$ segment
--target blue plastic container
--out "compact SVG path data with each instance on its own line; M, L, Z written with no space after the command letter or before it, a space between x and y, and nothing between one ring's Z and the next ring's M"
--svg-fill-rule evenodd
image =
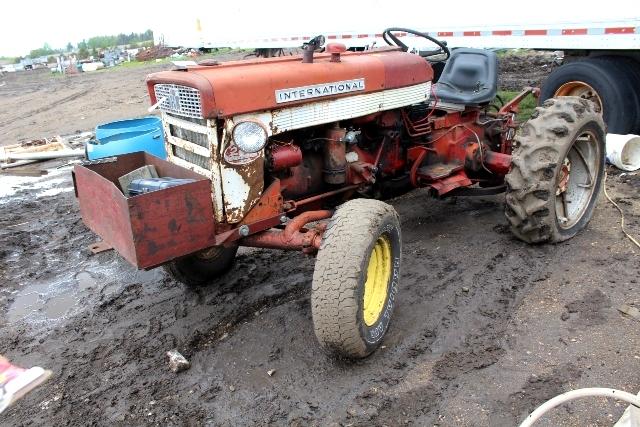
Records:
M101 158L142 151L146 152L162 159L166 159L166 154L162 129L155 129L154 130L127 132L112 135L102 139L97 144L96 141L89 141L86 146L86 153L89 160L95 160Z
M162 130L162 124L160 118L153 116L147 116L141 118L122 120L98 125L95 130L96 135L95 136L97 140L102 142L103 139L114 135L128 132L145 131L156 130L154 129Z

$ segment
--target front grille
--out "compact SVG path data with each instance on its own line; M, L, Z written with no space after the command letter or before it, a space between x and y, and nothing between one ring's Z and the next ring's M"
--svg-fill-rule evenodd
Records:
M181 117L175 117L182 120L197 124L203 126L207 126L208 124L206 119L201 118ZM168 113L166 114L169 116L173 116L172 114Z
M177 146L173 146L173 152L174 156L193 164L199 166L204 169L209 170L211 169L210 163L210 159L206 157L194 153Z
M172 124L169 125L171 135L172 135L181 139L188 141L206 148L209 148L208 136L205 134L188 130Z
M175 114L180 116L194 118L202 118L201 97L200 92L196 89L186 86L171 84L156 84L154 87L156 98L159 101L164 98L159 107L163 111Z
M164 117L169 130L169 135L199 146L209 149L211 146L209 139L209 124L206 119L196 118L179 117L175 114L165 112ZM179 146L171 144L171 154L176 157L198 166L207 170L211 170L211 164L210 157L200 155ZM190 122L196 125L195 130L185 129L181 123ZM170 144L173 140L169 139Z

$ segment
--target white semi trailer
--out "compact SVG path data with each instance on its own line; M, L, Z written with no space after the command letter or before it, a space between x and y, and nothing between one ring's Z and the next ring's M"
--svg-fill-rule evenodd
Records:
M502 49L522 48L540 50L562 50L565 55L565 64L553 71L542 84L541 100L557 95L576 95L591 99L601 107L610 133L640 133L640 13L636 3L623 0L611 0L605 3L590 3L571 1L538 0L526 6L503 3L462 1L452 2L418 2L397 0L393 2L378 0L364 2L329 0L317 3L283 0L276 2L245 2L217 4L208 14L202 6L184 7L182 13L154 29L155 39L171 46L185 46L204 49L224 47L267 49L272 53L278 49L299 47L313 36L323 34L327 41L344 43L350 49L364 49L385 44L380 34L385 27L403 27L415 29L447 42L449 48L464 47ZM400 33L401 39L408 45L420 39Z

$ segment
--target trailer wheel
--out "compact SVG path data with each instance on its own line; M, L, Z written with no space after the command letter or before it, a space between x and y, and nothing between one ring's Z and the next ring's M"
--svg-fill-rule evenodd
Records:
M577 97L562 97L545 101L542 107L537 107L530 120L525 123L516 137L516 144L512 157L512 167L505 179L507 184L506 203L506 214L514 234L523 241L530 243L559 242L571 238L586 226L592 215L602 184L605 162L605 141L604 124L593 103Z
M401 246L401 233L398 215L392 206L378 200L356 199L342 204L331 219L323 238L316 262L313 278L311 301L314 329L321 346L330 354L350 358L362 358L372 353L380 344L389 326L395 302L400 274Z
M542 86L540 97L540 101L559 96L577 96L592 101L602 113L609 132L620 134L627 134L634 130L638 117L636 109L640 102L636 93L638 89L633 87L633 79L629 76L632 72L628 68L622 67L618 61L614 61L609 57L604 58L596 57L569 63L558 68L547 77Z
M617 83L622 86L626 96L630 98L630 101L635 101L632 112L635 112L635 123L633 123L631 133L635 133L640 132L640 63L630 57L618 56L600 56L591 58L595 61L601 62L610 67L616 68L619 75Z
M174 279L184 284L191 286L201 286L211 281L220 276L230 269L234 261L238 246L229 247L219 246L215 246L196 253L179 258L163 265L165 271Z

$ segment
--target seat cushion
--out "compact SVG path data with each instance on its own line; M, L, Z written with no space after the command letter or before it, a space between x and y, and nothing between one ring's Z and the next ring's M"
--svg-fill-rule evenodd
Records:
M436 94L441 102L466 105L476 105L489 102L495 98L497 90L497 82L498 66L497 57L494 52L480 49L455 49L452 53L435 87Z

